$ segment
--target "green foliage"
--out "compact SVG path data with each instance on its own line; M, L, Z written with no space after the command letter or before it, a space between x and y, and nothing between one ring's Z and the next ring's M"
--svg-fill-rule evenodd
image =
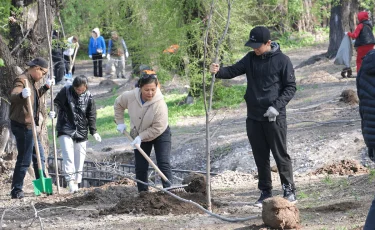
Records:
M0 67L3 67L4 66L4 62L3 59L0 58Z

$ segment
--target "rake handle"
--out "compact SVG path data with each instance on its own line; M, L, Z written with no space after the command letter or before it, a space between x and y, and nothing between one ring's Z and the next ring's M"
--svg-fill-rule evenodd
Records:
M137 149L143 156L148 162L155 170L160 176L164 181L169 183L172 184L168 179L160 170L154 163L150 158L143 150L140 146L136 144L135 146ZM124 135L131 141L133 141L133 139L128 132L124 130Z
M30 96L27 98L28 108L31 118L32 130L34 142L34 146L36 153L37 157L38 169L39 171L42 170L42 166L40 156L39 146L37 136L35 123L34 118L33 110ZM28 85L28 79L26 79L25 82L25 88L29 88ZM43 177L43 175L40 175L40 177Z

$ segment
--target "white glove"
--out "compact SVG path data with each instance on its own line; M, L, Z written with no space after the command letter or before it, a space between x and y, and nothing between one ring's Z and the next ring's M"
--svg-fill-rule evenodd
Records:
M72 85L72 80L66 80L65 85L63 86L67 87Z
M347 32L343 33L346 35L349 33Z
M107 57L108 60L110 60L110 54L108 54Z
M50 111L49 113L49 117L52 119L54 119L56 116L56 112L54 111Z
M101 136L97 133L96 132L93 136L97 142L101 142Z
M124 124L118 124L117 127L117 131L118 131L123 134L126 129L126 125Z
M133 141L132 143L131 141L131 146L134 148L132 149L136 149L135 145L141 145L141 140L140 136L137 136Z
M271 122L276 121L276 117L280 114L279 113L274 107L270 106L267 111L264 115L264 117L268 117L269 122Z
M48 89L49 88L53 85L55 85L55 79L54 78L52 79L48 78L46 81L46 85Z
M102 57L105 57L106 55L107 54L102 54Z
M25 98L29 97L31 95L31 91L30 88L24 88L22 91L22 97Z
M89 58L92 59L92 55L89 55Z
M352 44L354 45L356 41L357 40L352 40Z
M126 58L130 57L129 56L129 54L127 50L125 54Z

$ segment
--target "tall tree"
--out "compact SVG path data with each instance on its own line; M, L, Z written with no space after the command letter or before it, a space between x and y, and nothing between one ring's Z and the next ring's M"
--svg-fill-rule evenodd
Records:
M330 58L334 57L336 54L346 31L354 31L356 24L356 16L358 12L359 6L359 0L333 0L332 3L330 22L329 46L328 48L327 55Z
M23 72L24 68L24 63L35 57L40 56L49 59L49 47L46 27L51 31L54 19L62 0L11 0L10 4L4 6L9 8L9 23L8 21L9 30L0 33L0 57L5 61L5 66L0 68L0 95L1 99L0 104L0 156L6 154L15 153L14 142L10 131L9 110L10 106L9 99L9 94L12 87L12 83L16 76ZM46 134L45 121L42 125L44 128L42 134L43 140L47 141Z

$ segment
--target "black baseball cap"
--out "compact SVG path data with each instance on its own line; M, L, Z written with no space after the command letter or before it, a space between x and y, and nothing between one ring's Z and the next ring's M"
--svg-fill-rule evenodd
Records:
M25 64L31 67L35 66L39 66L43 68L47 68L46 69L48 68L48 63L44 58L38 57L36 58L31 61L30 61L27 63Z
M248 46L254 49L256 49L260 47L263 44L269 41L270 39L270 32L267 27L261 26L256 26L258 27L254 27L250 32L249 39L246 43L245 46Z

